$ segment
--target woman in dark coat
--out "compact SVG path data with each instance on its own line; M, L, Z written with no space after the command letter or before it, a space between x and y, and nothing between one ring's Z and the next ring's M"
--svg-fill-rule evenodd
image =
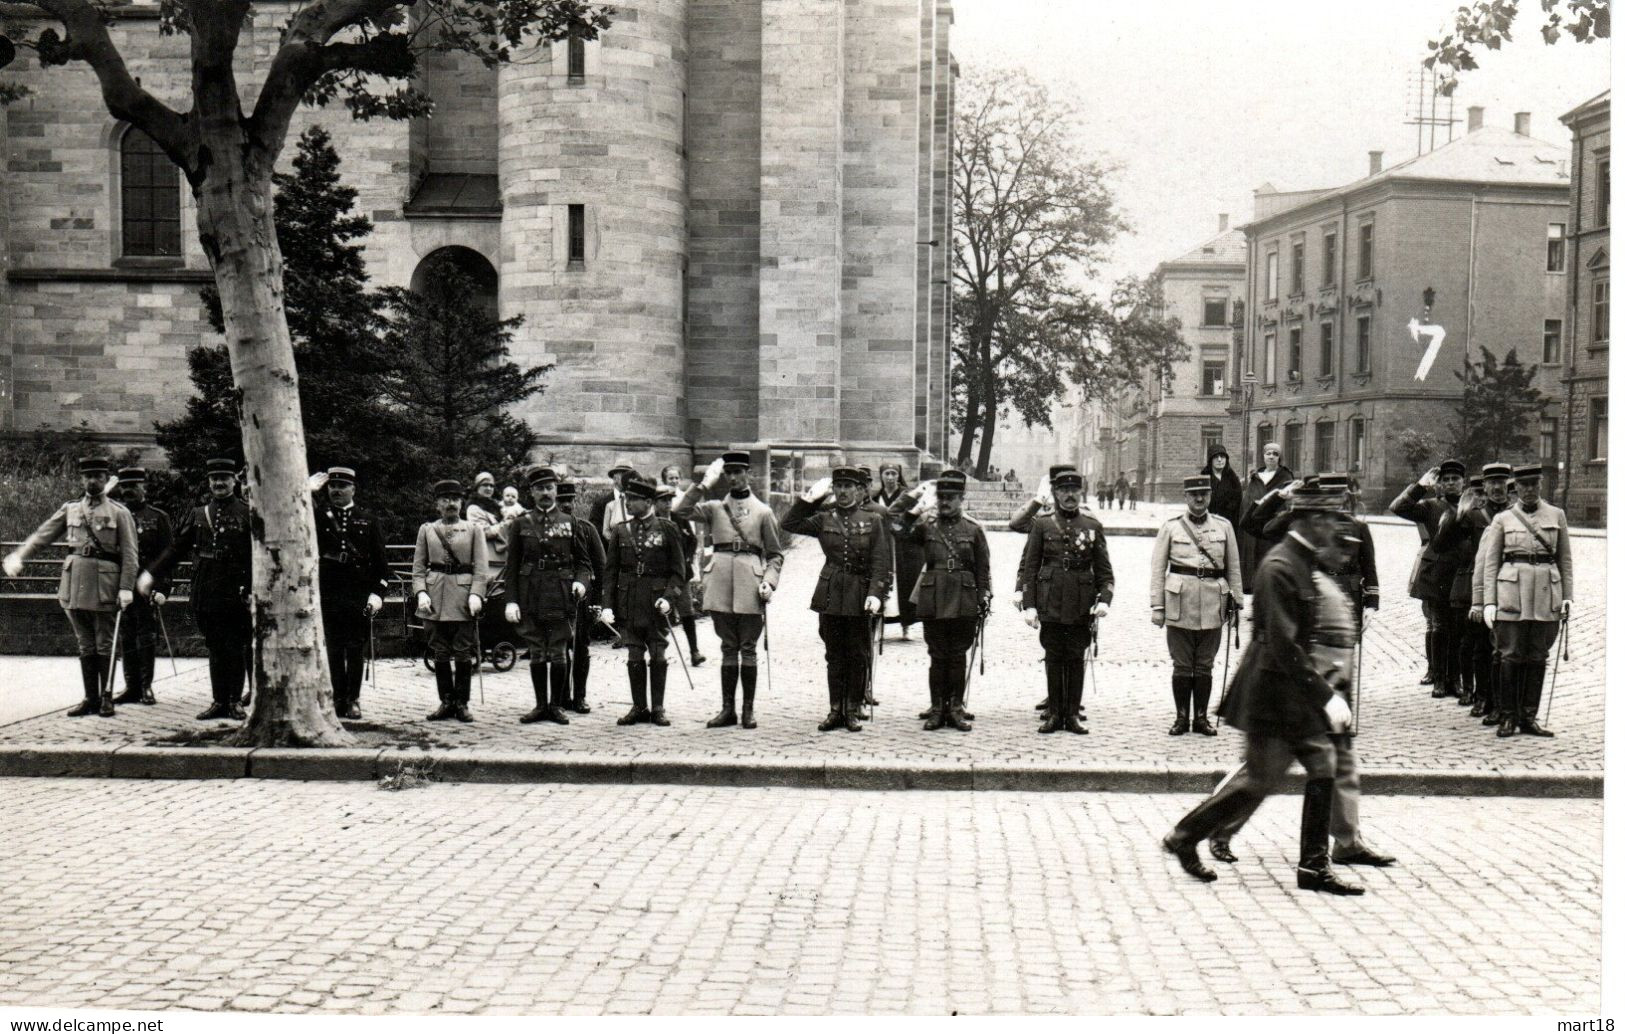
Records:
M1240 519L1244 521L1252 507L1267 494L1288 484L1294 479L1293 471L1281 464L1282 449L1277 442L1269 442L1263 449L1263 465L1250 475L1243 490ZM1250 594L1257 565L1264 555L1279 542L1279 538L1260 537L1242 532L1238 522L1244 593Z
M1231 465L1228 452L1221 446L1213 449L1209 454L1207 464L1200 472L1211 476L1213 485L1209 511L1225 518L1234 526L1239 525L1243 493L1241 482Z
M896 600L897 616L885 618L887 622L896 621L901 627L901 639L909 639L909 626L916 621L915 607L910 598L924 565L924 547L903 534L900 518L889 523L893 538L896 577L891 598ZM873 500L888 507L907 491L907 486L901 466L895 463L885 463L879 469L880 486L874 493Z

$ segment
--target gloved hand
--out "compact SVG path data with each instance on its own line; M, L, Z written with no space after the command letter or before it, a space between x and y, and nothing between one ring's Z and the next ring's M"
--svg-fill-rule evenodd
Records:
M1342 732L1348 728L1352 720L1352 714L1348 705L1341 695L1334 693L1327 702L1324 709L1330 723L1332 732Z
M1561 608L1561 616L1565 619L1569 617L1571 608L1571 600L1566 599L1562 601Z
M1498 608L1494 605L1484 605L1482 613L1483 621L1486 626L1493 627L1497 618Z
M121 610L128 607L134 601L134 594L131 590L121 589L117 595L118 605Z
M658 613L663 616L667 616L671 613L672 607L671 603L663 597L655 600L655 607Z
M479 595L471 593L467 599L467 608L471 616L476 618L483 612L483 600Z
M911 512L918 515L936 506L937 502L935 481L923 483L920 488L917 502Z
M877 597L871 595L866 597L864 601L864 609L867 614L873 615L881 613L883 606L882 601Z
M1041 490L1034 495L1030 504L1040 510L1053 508L1053 497L1051 491L1047 488Z
M575 599L579 600L585 597L587 591L585 585L578 581L573 581L571 585L571 590Z
M613 626L615 622L615 613L612 608L605 607L600 610L599 617L606 625Z
M376 594L368 594L364 610L364 614L369 617L374 615L381 611L383 604L381 597Z
M1474 623L1484 624L1483 606L1475 606L1470 608L1469 613L1469 620Z
M151 599L155 606L162 607L167 601L167 595L161 592L152 592Z
M1103 601L1098 601L1091 609L1090 614L1096 618L1103 618L1109 613L1110 605Z
M432 613L432 600L427 592L419 592L416 597L418 615L426 617Z
M508 603L504 609L504 615L506 619L510 624L517 625L521 619L521 611L518 603Z
M1431 468L1420 477L1417 482L1418 487L1426 489L1434 486L1438 481L1440 474L1440 468L1436 466Z
M774 593L774 586L766 582L761 582L758 587L758 594L760 599L765 603L771 601Z
M1369 610L1378 610L1380 603L1380 596L1378 592L1374 590L1366 590L1363 595L1363 608Z
M703 487L707 489L713 488L720 480L724 473L724 460L718 456L707 468L701 482Z
M20 575L24 567L23 560L15 553L11 553L5 556L3 563L0 566L3 569L5 576L14 578Z
M803 501L814 504L831 493L833 483L831 478L825 477L814 483L805 490L801 497Z
M1023 618L1030 628L1037 629L1041 626L1037 609L1028 609L1023 612Z
M1152 623L1157 627L1164 627L1166 620L1165 609L1161 607L1153 607L1151 614Z
M1296 491L1304 485L1304 479L1297 479L1277 490L1280 497L1283 501L1290 501Z
M318 472L311 475L307 480L307 487L310 492L316 492L322 489L328 483L329 475L325 472Z
M138 574L136 582L136 591L143 595L147 595L151 593L155 580L149 572L143 571ZM11 574L9 566L6 573ZM8 563L13 557L7 557ZM21 565L19 561L19 569Z
M982 593L979 603L979 616L984 619L990 616L992 610L994 597L992 591Z

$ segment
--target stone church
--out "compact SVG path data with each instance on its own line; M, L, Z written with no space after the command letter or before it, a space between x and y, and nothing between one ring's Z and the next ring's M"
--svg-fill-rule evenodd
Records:
M344 109L305 109L289 140L312 120L330 127L361 210L375 222L366 257L376 283L411 284L431 255L449 255L489 288L501 315L525 317L512 348L517 362L555 364L544 391L520 411L541 436L540 458L596 474L619 458L646 468L708 459L724 447L752 447L781 474L821 471L838 457L865 464L898 457L910 467L944 452L946 428L950 131L955 81L949 0L621 0L602 39L545 46L496 71L459 56L428 60L423 83L439 105L431 119L353 123ZM176 416L188 395L186 348L209 338L197 291L209 278L186 185L145 137L108 116L86 66L41 70L22 54L5 74L34 92L0 114L0 433L86 424L111 447L152 446L154 420ZM114 36L141 81L175 107L186 107L185 37L161 36L152 0L123 7ZM270 59L291 4L259 3L238 51L238 77L251 89Z

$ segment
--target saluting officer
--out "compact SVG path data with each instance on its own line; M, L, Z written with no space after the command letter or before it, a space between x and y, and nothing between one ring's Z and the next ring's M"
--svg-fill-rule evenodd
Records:
M358 707L370 630L369 619L381 610L391 573L387 560L383 535L376 516L355 506L355 471L338 465L312 475L308 483L314 494L326 489L327 502L313 500L317 537L322 620L336 716L354 721L362 718Z
M924 727L928 732L949 725L963 732L972 729L963 703L968 675L968 653L974 644L979 620L987 615L992 595L989 546L982 526L962 513L967 477L962 471L946 470L935 481L895 499L889 508L892 517L900 519L900 540L918 547L924 565L911 595L916 614L922 622L930 660L929 676L930 706Z
M786 532L818 538L825 560L810 606L819 616L819 632L825 646L830 712L817 729L861 731L859 720L869 674L871 621L881 614L890 585L892 566L885 517L869 509L860 469L850 466L837 466L831 476L811 485L787 512L783 525ZM833 493L834 507L822 511L819 506Z
M1187 512L1164 523L1158 531L1151 562L1150 604L1153 624L1164 628L1173 665L1172 686L1177 716L1168 734L1178 736L1193 730L1208 737L1218 734L1206 715L1212 691L1212 666L1227 625L1233 622L1243 602L1239 548L1234 528L1227 519L1208 511L1213 484L1210 475L1200 474L1183 479Z
M607 548L604 618L612 624L620 617L619 629L627 650L632 707L617 723L624 726L645 722L660 726L671 725L663 710L667 669L666 651L669 620L679 593L687 591L687 567L678 530L673 522L653 515L656 487L645 482L629 480L625 486L625 504L628 518L612 529Z
M1451 614L1450 595L1458 556L1440 536L1443 522L1459 506L1466 468L1459 460L1450 459L1424 473L1417 481L1407 486L1388 507L1393 513L1416 524L1425 540L1412 571L1409 594L1421 602L1427 629L1426 655L1429 659L1433 698L1456 696L1461 692L1458 639L1462 616ZM1428 495L1435 488L1438 495Z
M1492 462L1481 469L1493 472L1493 476L1476 475L1471 479L1454 512L1447 515L1439 533L1443 546L1454 553L1455 565L1451 591L1452 610L1460 616L1458 670L1461 681L1461 696L1458 702L1471 705L1470 717L1483 718L1485 726L1499 726L1499 712L1495 678L1494 633L1482 623L1482 606L1474 607L1474 598L1477 588L1474 578L1474 567L1478 546L1491 519L1508 505L1510 466Z
M159 626L156 609L166 601L167 585L159 584L150 595L137 594L124 613L122 627L125 692L114 698L114 703L138 703L150 705L157 703L152 691ZM167 512L146 502L147 475L144 468L131 467L118 470L117 485L120 501L129 511L137 529L139 564L136 571L149 564L168 547L173 539L174 529Z
M592 711L586 700L586 687L591 667L590 649L593 627L602 604L601 596L607 560L603 539L595 526L587 521L576 521L576 525L589 533L586 539L590 554L591 574L587 596L577 601L569 659L573 698L563 706L566 710L579 714L588 714ZM572 481L558 481L556 493L557 506L563 514L573 517L579 487Z
M565 706L573 698L567 654L579 615L579 604L586 599L594 575L592 532L584 522L558 508L558 477L551 467L537 467L528 476L534 508L512 519L507 535L508 555L505 581L509 598L504 614L525 640L530 653L530 673L536 707L519 718L526 725L545 719L568 725Z
M1083 688L1085 654L1091 642L1092 621L1107 616L1114 589L1114 577L1101 522L1080 510L1082 478L1076 471L1060 472L1052 484L1056 509L1053 514L1037 518L1028 536L1021 579L1024 617L1030 627L1040 629L1040 641L1044 649L1049 703L1040 733L1052 733L1062 728L1081 735L1089 732L1078 717Z
M1014 511L1008 524L1009 530L1027 537L1035 520L1040 516L1046 516L1054 512L1053 499L1053 487L1056 477L1065 472L1076 472L1076 465L1068 463L1051 465L1048 470L1046 487ZM1024 575L1026 568L1026 542L1024 539L1022 556L1017 569L1017 581L1013 596L1014 607L1019 611L1023 608L1023 597L1025 592ZM1079 510L1088 513L1086 485L1080 474ZM1034 706L1035 711L1047 711L1050 705L1047 697Z
M1573 579L1572 560L1566 512L1540 498L1542 467L1531 463L1512 469L1518 500L1491 520L1481 540L1475 566L1482 595L1484 624L1493 629L1501 671L1501 721L1496 736L1508 737L1518 732L1545 738L1554 735L1537 722L1547 656L1571 607Z
M429 628L440 706L426 718L431 721L453 718L466 723L473 720L469 710L472 671L476 650L475 625L483 609L489 574L485 537L479 528L461 516L465 491L457 480L438 480L433 489L438 520L423 523L418 530L414 550L412 588L418 614Z
M710 616L722 649L721 681L722 711L706 723L708 728L733 726L755 729L754 699L757 682L757 643L764 631L766 608L774 593L782 570L783 550L779 525L770 506L753 495L750 481L751 461L747 452L727 452L710 464L700 482L690 487L672 508L674 517L702 522L714 549L702 577L702 606ZM721 482L725 483L729 493L723 500L704 500L704 494ZM743 689L742 709L735 713L735 687Z
M205 463L210 498L184 515L172 543L137 579L137 588L145 595L187 554L192 558L190 596L195 623L208 649L213 704L198 716L198 720L243 719L245 715L238 701L248 675L247 662L253 632L248 597L252 585L250 508L237 494L237 465L232 459L214 458Z
M66 536L68 553L63 562L58 598L74 632L80 663L84 695L82 703L66 713L71 717L98 714L107 718L115 715L110 684L115 613L132 605L138 565L138 537L135 523L125 507L107 497L106 489L111 463L104 457L85 457L78 462L83 497L65 503L4 560L4 572L10 577L18 577L29 554Z

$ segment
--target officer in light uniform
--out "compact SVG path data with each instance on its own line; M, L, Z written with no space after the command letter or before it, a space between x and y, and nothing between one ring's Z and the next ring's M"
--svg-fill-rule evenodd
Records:
M1187 512L1164 523L1159 530L1152 554L1150 595L1152 623L1164 628L1174 668L1171 683L1177 714L1169 735L1182 735L1193 729L1202 735L1217 735L1206 714L1212 691L1212 666L1227 626L1239 613L1243 599L1238 541L1229 520L1208 511L1212 488L1212 477L1203 473L1183 479Z
M430 634L440 705L427 720L454 718L465 723L473 720L469 710L472 669L476 651L475 625L482 611L489 574L485 538L479 529L460 516L465 493L459 481L448 479L437 482L433 488L439 520L422 523L416 537L413 563L412 588L418 615L424 620Z

